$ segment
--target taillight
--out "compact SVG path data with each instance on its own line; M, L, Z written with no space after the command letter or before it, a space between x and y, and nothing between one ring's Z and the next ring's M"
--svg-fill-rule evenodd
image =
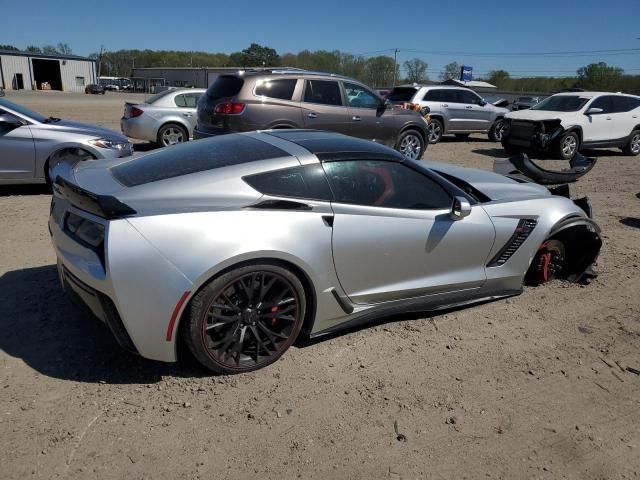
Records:
M132 118L137 117L143 114L144 113L142 109L136 107L132 107L130 111L130 117Z
M242 103L230 102L224 102L215 106L214 110L214 114L227 115L234 115L241 114L244 110L246 105Z

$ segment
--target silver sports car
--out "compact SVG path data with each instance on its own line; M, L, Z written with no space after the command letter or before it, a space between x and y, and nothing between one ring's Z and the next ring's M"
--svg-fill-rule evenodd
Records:
M602 247L598 227L577 204L536 184L518 181L493 173L407 159L392 149L371 142L328 132L297 130L276 130L219 136L185 144L132 159L58 164L54 169L54 193L49 224L63 286L105 322L123 347L150 359L177 361L177 344L183 341L205 367L223 373L246 372L275 362L300 335L316 336L397 313L431 311L521 294L524 282L540 283L558 277L578 281L593 274L591 267Z

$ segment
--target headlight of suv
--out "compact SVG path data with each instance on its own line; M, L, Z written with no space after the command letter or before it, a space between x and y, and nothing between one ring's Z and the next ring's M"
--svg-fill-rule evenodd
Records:
M120 151L129 149L131 146L131 142L120 142L104 138L94 139L89 141L90 144L100 148L119 150Z

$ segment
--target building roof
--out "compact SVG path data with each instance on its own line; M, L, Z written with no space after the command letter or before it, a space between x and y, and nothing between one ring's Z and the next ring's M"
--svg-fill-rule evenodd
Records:
M461 86L469 88L492 88L496 89L496 86L487 82L481 81L463 81L454 79L450 79L443 82L441 84L456 85Z
M58 59L73 60L85 61L96 62L96 60L91 58L73 55L61 54L46 54L42 53L21 51L7 50L0 50L0 56L18 56L40 58Z

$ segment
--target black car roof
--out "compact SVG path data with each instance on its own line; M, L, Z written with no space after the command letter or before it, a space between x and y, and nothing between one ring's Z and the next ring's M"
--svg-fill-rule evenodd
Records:
M381 158L396 161L403 161L404 157L398 152L386 146L370 141L352 137L332 132L313 130L275 130L268 132L262 132L270 135L299 145L318 157L321 161L325 161L349 158L353 159L364 158L368 159Z

